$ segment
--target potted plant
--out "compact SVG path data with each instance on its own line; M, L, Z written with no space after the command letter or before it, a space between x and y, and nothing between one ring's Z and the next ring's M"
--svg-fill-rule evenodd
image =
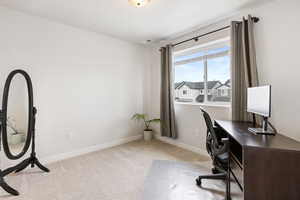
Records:
M18 130L15 125L15 120L13 118L9 117L8 116L7 123L7 127L9 128L8 133L8 140L9 144L15 145L24 142L25 138L24 135L25 137L24 133L23 133L19 131Z
M133 115L132 119L134 120L141 121L141 119L144 123L144 140L146 141L150 141L152 138L152 131L151 126L150 128L151 123L159 123L160 121L161 120L156 118L152 119L148 119L147 115L145 114L141 114L137 113Z

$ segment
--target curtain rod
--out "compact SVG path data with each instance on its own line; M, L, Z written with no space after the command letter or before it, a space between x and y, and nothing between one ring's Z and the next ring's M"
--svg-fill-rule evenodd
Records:
M203 37L207 35L209 35L213 33L218 32L222 30L224 30L230 28L230 25L223 27L209 32L195 37L188 39L171 45L174 47L181 44L188 42L193 40L197 42L199 39L199 38ZM259 20L259 18L257 17L252 17L252 19L256 24Z

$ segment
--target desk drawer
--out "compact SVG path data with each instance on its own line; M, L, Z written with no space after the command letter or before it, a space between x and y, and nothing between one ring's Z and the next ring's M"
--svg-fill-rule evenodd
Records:
M244 187L244 182L243 177L244 179L243 173L243 169L241 167L233 157L231 157L230 161L231 171L234 178L243 189Z

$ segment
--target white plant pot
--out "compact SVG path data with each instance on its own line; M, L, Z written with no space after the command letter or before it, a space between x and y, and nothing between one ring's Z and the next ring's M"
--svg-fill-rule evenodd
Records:
M152 139L152 135L153 137L152 131L145 131L144 129L144 140L147 141L151 141Z

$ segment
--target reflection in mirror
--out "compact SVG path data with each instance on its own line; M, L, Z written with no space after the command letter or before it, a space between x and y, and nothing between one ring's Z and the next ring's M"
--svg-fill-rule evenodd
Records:
M28 118L28 99L27 86L25 78L20 74L16 74L12 80L10 86L9 91L7 111L7 137L10 151L13 155L17 155L23 150L25 143L27 134L28 124L29 119Z

